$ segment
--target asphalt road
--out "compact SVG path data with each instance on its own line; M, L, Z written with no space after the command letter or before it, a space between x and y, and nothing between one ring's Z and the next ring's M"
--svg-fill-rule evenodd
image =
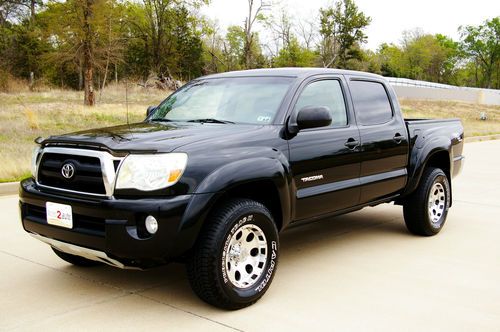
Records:
M0 240L0 330L147 330L243 330L248 331L311 330L430 331L500 331L500 140L466 144L466 162L464 171L453 183L455 200L444 229L439 235L429 238L414 237L405 230L401 206L386 205L370 208L348 215L294 228L281 235L281 258L274 282L264 298L249 308L234 312L218 310L203 303L191 292L182 265L175 264L148 271L125 271L105 266L84 269L71 266L56 257L47 245L40 243L23 232L19 220L16 195L0 198L1 223Z

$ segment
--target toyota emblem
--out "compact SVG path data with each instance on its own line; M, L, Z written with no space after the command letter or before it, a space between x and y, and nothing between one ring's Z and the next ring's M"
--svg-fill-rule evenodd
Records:
M75 167L73 163L66 163L62 166L61 171L61 173L63 177L69 180L70 179L74 176L75 172Z

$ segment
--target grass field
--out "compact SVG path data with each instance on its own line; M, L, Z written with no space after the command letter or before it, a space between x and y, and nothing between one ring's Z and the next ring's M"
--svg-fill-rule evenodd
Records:
M460 118L464 126L466 137L500 134L500 106L489 106L458 102L440 101L403 100L400 100L401 107L406 118ZM486 121L480 120L480 116L481 112L485 112L488 118Z
M113 86L103 91L102 99L96 107L83 107L83 93L73 91L53 90L49 92L30 92L11 94L0 93L0 182L15 181L29 176L30 168L31 152L34 146L33 140L39 136L43 137L86 129L122 124L127 122L127 111L124 86ZM141 121L145 116L147 106L157 104L167 96L170 92L153 89L145 89L137 86L128 88L128 101L129 119L130 123Z
M81 92L57 90L52 90L48 92L27 92L12 94L0 93L0 182L14 181L29 176L31 152L34 145L33 140L39 136L46 137L52 135L87 129L126 123L127 117L124 86L112 86L103 91L103 96L96 107L90 108L82 106L83 97ZM486 106L462 103L402 100L401 104L405 117L418 118L441 118L454 117L461 118L465 127L466 136L478 136L494 134L500 134L500 106ZM129 122L135 122L140 121L144 118L147 106L156 104L167 96L168 92L151 89L147 90L137 86L129 89L128 94ZM486 112L489 120L485 121L479 120L479 112Z

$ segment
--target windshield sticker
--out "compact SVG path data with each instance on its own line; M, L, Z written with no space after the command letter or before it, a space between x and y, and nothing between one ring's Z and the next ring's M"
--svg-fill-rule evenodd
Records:
M257 121L262 122L269 122L271 121L271 117L269 116L259 116L257 119Z

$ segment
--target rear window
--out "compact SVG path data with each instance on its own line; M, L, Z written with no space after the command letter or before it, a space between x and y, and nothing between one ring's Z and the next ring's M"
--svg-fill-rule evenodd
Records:
M351 81L350 83L352 96L357 119L361 125L372 125L385 123L392 119L393 114L390 102L386 91L383 84L377 82L361 81Z

